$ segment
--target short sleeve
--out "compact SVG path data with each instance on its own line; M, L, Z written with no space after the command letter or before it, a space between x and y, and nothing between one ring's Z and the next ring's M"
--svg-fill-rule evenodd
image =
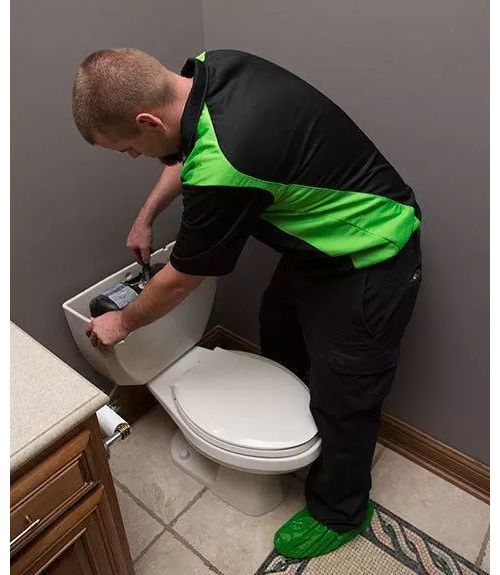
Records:
M185 186L183 190L183 211L181 224L175 245L170 258L170 262L174 268L181 272L192 275L219 276L227 274L233 271L239 256L260 215L273 201L272 193L261 189L247 188L236 188L223 186L211 187Z

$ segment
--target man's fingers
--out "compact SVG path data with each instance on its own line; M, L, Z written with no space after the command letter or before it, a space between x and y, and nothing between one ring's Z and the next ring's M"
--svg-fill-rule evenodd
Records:
M114 344L124 337L126 333L121 321L120 315L116 312L109 312L99 317L92 319L88 324L85 329L86 334L92 346L104 354L112 353Z
M106 354L110 353L111 349L107 346L103 344L100 340L97 340L97 346L100 352L104 354Z
M96 334L93 331L90 335L90 341L93 347L95 347L97 346L99 341Z
M142 261L141 250L138 248L133 248L131 251L133 252L136 262L142 265L143 262Z
M86 334L89 338L92 332L93 326L93 320L90 320L87 325L85 331Z
M90 341L93 347L97 347L98 350L102 353L106 355L110 353L111 351L111 347L106 345L99 339L95 333L90 334Z
M151 248L143 249L142 247L140 250L140 256L142 260L143 261L139 263L148 263L150 259Z

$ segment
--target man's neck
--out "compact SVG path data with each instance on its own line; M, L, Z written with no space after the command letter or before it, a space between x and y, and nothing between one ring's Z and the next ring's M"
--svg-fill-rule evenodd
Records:
M193 85L193 78L187 78L176 74L174 77L173 89L174 93L174 101L166 106L164 110L164 116L169 125L174 126L180 130L181 119L190 93Z

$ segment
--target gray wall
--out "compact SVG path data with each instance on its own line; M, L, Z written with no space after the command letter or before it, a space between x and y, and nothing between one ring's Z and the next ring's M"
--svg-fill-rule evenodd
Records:
M61 302L132 260L124 246L129 227L138 208L161 172L161 165L155 160L137 159L89 146L74 128L71 112L71 87L78 64L89 53L100 48L126 46L140 48L158 57L167 67L178 70L187 57L202 50L204 45L201 4L199 0L194 2L150 0L145 2L54 0L16 0L11 7L12 28L11 65L11 316L13 321L76 369L103 388L107 383L95 374L76 350L62 314ZM159 246L176 237L181 206L177 202L156 224L155 246Z
M250 51L283 65L315 85L344 108L377 145L413 187L423 208L424 284L405 342L398 377L385 408L388 412L485 463L489 462L489 313L488 190L489 166L488 3L484 0L422 0L418 2L405 0L309 0L275 0L271 2L235 2L227 0L204 1L206 48L236 48ZM256 242L249 243L233 275L220 281L215 320L256 342L258 299L277 261L273 253Z

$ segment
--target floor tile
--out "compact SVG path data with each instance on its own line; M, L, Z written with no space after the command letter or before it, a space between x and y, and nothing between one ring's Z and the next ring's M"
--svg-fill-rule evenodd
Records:
M115 484L115 488L130 548L132 559L135 560L143 550L157 535L163 531L164 527L159 523L146 511L140 506L124 491L119 486Z
M373 470L373 486L370 494L371 498L451 549L473 562L475 562L489 525L489 506L471 495L389 449L385 448Z
M170 443L176 427L172 420L162 408L158 407L149 412L133 425L130 437L111 448L110 466L113 476L158 517L166 523L173 519L204 487L175 466L170 455Z
M487 572L489 573L490 571L490 542L489 540L485 551L485 555L481 564L481 568Z
M214 575L214 572L196 555L175 538L171 533L165 532L147 551L135 565L135 575Z
M305 505L303 493L303 482L291 477L291 488L286 500L277 508L260 517L251 517L238 511L208 491L173 525L173 529L179 533L195 548L214 565L227 575L252 575L273 548L273 537L276 530L297 511Z

